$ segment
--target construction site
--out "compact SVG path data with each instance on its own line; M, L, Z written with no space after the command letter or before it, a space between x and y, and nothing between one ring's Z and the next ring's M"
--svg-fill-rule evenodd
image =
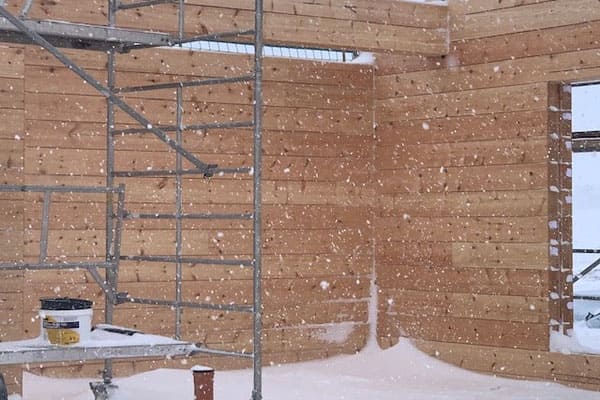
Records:
M189 369L194 365L207 366L206 371L251 370L245 398L274 399L263 386L263 367L360 354L365 348L389 349L406 338L422 353L466 370L501 377L554 382L591 391L600 391L600 240L591 223L600 218L595 153L600 151L600 123L597 119L600 88L600 2L596 0L92 0L0 0L0 377L0 400L26 393L23 373L50 378L91 378L92 398L113 399L114 379L161 369ZM61 320L65 310L76 313L78 321Z

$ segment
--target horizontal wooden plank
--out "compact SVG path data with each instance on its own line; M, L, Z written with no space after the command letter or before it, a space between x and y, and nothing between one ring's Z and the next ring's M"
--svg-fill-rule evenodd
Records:
M236 76L251 73L253 66L252 56L246 55L188 51L152 49L117 56L117 70L124 72L148 73L157 76L161 76L165 79L174 79L177 75L189 78L192 73L196 76ZM372 89L372 68L368 66L345 63L333 63L318 61L299 60L273 57L264 57L264 82L290 82L342 87L355 87L359 89ZM36 60L36 65L41 63ZM177 52L175 57L173 51Z
M266 230L296 229L301 230L347 228L363 228L370 216L369 210L350 206L316 205L307 206L299 205L265 205L262 210L263 225ZM78 199L73 201L63 202L54 201L51 206L49 216L49 229L104 229L105 219L105 201L82 201ZM250 229L252 221L234 220L185 220L182 225L184 229L214 230L233 230ZM134 229L155 230L174 229L175 221L160 219L134 219L125 221L124 229ZM29 228L37 229L41 228L42 201L32 201L25 204L25 220ZM5 218L0 225L3 228L21 226L16 224L23 214L23 205L12 202L3 207L5 212L0 212ZM142 204L128 203L126 207L130 213L154 213L161 212L174 214L175 204L165 205L162 210L146 207ZM250 207L242 208L235 206L228 207L207 207L198 211L221 213L225 212L234 213L250 212Z
M547 94L546 84L530 84L526 85L476 90L467 90L460 92L447 93L381 100L376 102L376 120L383 122L398 120L400 116L405 120L422 119L430 119L502 112L529 111L546 109L545 99Z
M548 323L548 297L529 297L455 293L432 293L427 291L409 290L388 290L384 299L379 299L379 310L391 317L399 316L430 317L447 317L521 322L526 323Z
M548 241L547 218L542 216L538 217L421 217L399 217L376 218L374 222L375 227L374 231L375 237L379 240L410 241L461 242L521 242L544 243Z
M364 110L369 108L370 102L366 101L372 92L367 89L359 89L355 87L341 88L337 86L327 86L319 83L308 84L273 82L266 81L263 86L263 96L264 104L268 106L292 107L301 107L321 109L346 110ZM58 68L54 66L26 66L26 91L36 93L77 94L96 95L97 91L87 84L66 68ZM252 105L253 89L251 83L232 83L228 84L186 88L183 93L185 101L200 101L214 103ZM175 81L176 76L168 75L143 74L130 72L118 73L122 86L152 85L158 83ZM124 99L141 98L176 102L176 89L166 89L153 91L126 94ZM102 71L91 71L92 75L99 80L106 74ZM202 79L201 75L197 77L179 78L179 80Z
M537 82L555 81L573 79L586 79L587 74L597 74L600 67L600 62L597 56L597 49L592 49L531 57L505 60L475 65L468 65L428 71L400 74L375 78L375 89L378 99L382 99L431 93L449 92L526 84Z
M572 385L578 383L595 383L597 389L600 379L597 366L600 362L600 358L594 355L579 355L532 351L520 349L510 349L498 347L477 346L464 344L457 344L417 340L416 344L421 350L442 360L462 367L480 372L521 378L530 377L567 382Z
M268 279L274 278L283 279L302 279L319 278L323 280L334 279L339 276L347 276L365 280L371 272L372 265L371 254L353 255L342 255L334 253L323 255L283 254L265 254L263 258L263 278ZM121 261L119 272L119 281L132 283L141 282L160 282L168 286L174 286L176 269L174 263L156 263ZM233 266L185 265L182 268L182 280L191 282L196 281L245 280L252 279L252 270ZM59 270L45 271L27 271L27 280L57 284L65 283L86 284L93 282L93 278L84 271L69 271Z
M0 137L0 170L4 171L8 170L23 171L24 163L23 151L24 143L20 140L16 140L12 138L5 139Z
M398 194L386 196L380 196L380 203L382 207L380 211L382 216L394 215L401 216L405 214L410 217L419 216L429 217L436 216L487 216L491 217L514 216L544 216L547 212L547 190L521 190L519 191L475 192L423 193L416 196L409 194Z
M417 28L370 23L361 21L343 21L319 17L302 18L296 26L292 25L288 16L272 15L265 16L265 39L267 43L301 45L312 44L320 47L322 46L370 51L387 51L433 55L447 54L447 30L443 28ZM348 38L347 43L342 44L340 38Z
M289 0L278 0L265 5L265 11L294 15L319 16L343 20L351 20L402 26L437 28L444 26L447 18L447 9L436 5L418 4L410 2L383 0L376 5L367 0L353 1L351 5L342 0L327 1L321 0L313 0L309 2L301 3ZM192 4L211 4L225 6L225 4L213 1L195 0ZM253 3L246 1L246 9L253 10ZM230 2L232 7L236 8L240 7L239 2Z
M0 109L17 109L21 110L24 109L24 86L23 79L17 78L0 78Z
M504 321L485 320L479 319L427 316L427 318L407 316L385 316L379 327L379 335L384 336L386 332L393 336L407 335L413 338L431 341L468 344L488 346L525 349L543 351L548 349L549 336L547 323L540 324Z
M443 68L446 64L446 56L428 56L409 54L388 54L376 53L376 60L374 72L376 77L411 72Z
M430 144L419 143L415 144L398 143L392 146L387 143L377 148L376 159L376 166L378 170L403 168L408 165L416 163L420 167L427 167L478 166L482 165L540 163L546 162L546 156L545 152L547 141L546 135L524 139L502 140L489 140L455 143L454 142Z
M369 20L355 16L363 13L349 13L341 0L334 3L328 3L323 7L316 5L283 6L287 13L275 12L265 9L265 40L269 43L299 44L305 46L316 46L411 52L428 52L442 55L446 49L445 41L447 30L444 17L445 7L438 8L425 5L406 5L382 10L368 5L366 12ZM209 32L218 32L253 27L254 12L239 6L232 8L223 7L210 2L206 5L198 1L193 4L186 3L185 31L189 34L203 34ZM174 31L177 25L177 6L164 5L151 8L141 8L129 11L123 11L118 14L117 22L124 27L170 31ZM30 15L34 18L47 18L97 24L106 24L106 6L79 5L77 15L72 15L73 3L68 1L64 3L34 5ZM344 13L347 17L340 19L340 13ZM413 12L406 13L407 8ZM11 4L19 3L14 0Z
M24 138L24 111L16 109L4 109L0 108L0 118L3 122L0 126L0 138L7 139L11 139L16 140Z
M368 238L363 236L361 230L348 228L338 232L334 229L310 230L310 234L302 234L302 231L292 230L266 231L263 246L265 254L330 254L338 251L344 254L358 254L370 250ZM244 260L249 258L252 253L251 232L247 230L227 231L202 231L189 229L182 232L182 251L184 256L202 256L216 258L222 257L231 258L238 256ZM56 258L90 257L90 260L100 261L104 254L104 230L86 230L54 229L49 232L48 243L48 257ZM121 255L175 255L175 232L171 230L124 230L121 246ZM36 257L39 253L40 231L28 229L25 233L25 256ZM9 254L10 244L20 240L20 234L1 232L7 242L5 254Z
M403 289L445 293L457 293L541 297L547 294L546 286L548 281L547 272L542 270L536 270L510 269L499 267L491 269L486 268L439 267L435 265L429 265L428 260L422 260L421 265L404 265L392 260L388 261L380 260L377 254L377 284L382 290L381 298L386 298L386 292Z
M381 182L381 193L387 194L402 193L419 194L417 193L482 192L496 190L513 190L540 189L547 186L547 165L541 164L525 164L461 167L449 167L441 166L437 168L418 168L390 170L383 170L378 176ZM410 164L415 165L422 164L415 160Z
M22 201L0 200L0 231L5 232L13 232L16 234L24 229L24 205Z
M523 5L511 8L494 10L472 14L467 14L463 23L452 26L451 33L454 40L493 36L522 31L532 31L550 27L570 25L600 19L600 14L596 13L596 2L592 0L579 0L576 5L568 0L557 0L557 1Z
M363 135L370 134L372 125L370 113L350 113L341 115L334 110L320 110L297 108L276 107L264 109L264 125L266 129L281 130L291 129L307 131L328 132ZM32 93L27 97L26 112L40 120L56 121L103 122L106 116L106 107L105 100L97 96L37 94ZM251 120L251 106L238 106L226 108L219 104L208 104L192 102L186 102L184 108L189 111L184 113L184 123L192 124ZM151 117L153 122L157 124L175 124L175 103L156 100L137 100L130 105L139 112ZM122 112L117 112L117 122L124 123L132 123L131 119Z
M378 252L381 262L389 264L407 265L418 266L423 265L443 267L472 268L493 268L546 270L548 263L548 245L544 243L467 243L453 242L449 243L421 242L385 242L380 245Z
M535 269L546 269L548 257L548 243L531 243L523 244L519 243L505 244L472 243L468 244L452 243L452 259L453 265L468 267L494 267L498 266L511 267L526 269L530 268Z
M0 257L3 261L8 262L15 262L20 260L23 256L23 232L20 230L9 230L0 230Z
M339 134L326 134L322 132L282 131L264 130L263 135L263 151L266 156L273 156L342 157L351 157L355 159L372 159L371 138L365 135ZM105 127L102 123L26 120L27 146L35 148L86 149L104 150L106 146ZM184 132L184 142L187 150L208 154L248 154L252 146L251 131L241 129L239 130L211 130L207 132ZM163 142L151 135L142 135L138 136L120 136L116 138L116 151L124 150L167 151Z
M458 7L462 7L462 11L467 14L474 14L489 11L517 7L529 4L534 4L546 2L556 0L504 0L500 2L496 0L480 0L476 3L468 2L464 2Z
M24 49L20 47L12 47L0 46L0 78L23 78L24 74Z
M294 157L290 155L278 156L265 156L263 160L263 177L268 180L337 181L351 181L357 183L367 183L370 177L370 161L366 159L357 160L353 158ZM51 148L28 148L25 152L25 162L28 167L24 172L32 174L104 175L106 167L105 163L106 155L106 150L61 149ZM149 152L138 149L137 151L115 151L115 171L173 170L176 166L176 157L173 151ZM194 155L207 164L215 164L222 168L229 168L248 167L252 165L252 157L248 155L223 155L197 153ZM10 160L15 159L15 150L4 156L0 151L0 169L2 165L2 159ZM194 168L189 163L184 168ZM18 161L23 162L19 153ZM19 166L10 163L14 168Z
M467 40L460 40L452 43L453 58L459 60L462 65L487 63L507 60L513 58L519 58L555 54L559 52L572 52L580 50L596 49L599 43L595 40L582 40L582 38L596 38L600 31L600 21L587 20L579 24L561 25L555 26L544 29L522 32L512 32L501 35Z
M499 113L480 115L468 115L453 117L408 121L402 120L397 120L380 124L375 128L379 147L383 148L398 145L398 135L402 134L402 140L408 145L414 145L434 143L446 146L451 143L488 140L492 142L508 140L528 140L532 138L539 138L546 135L547 125L547 115L546 110L532 111ZM458 144L450 146L458 147Z
M349 303L353 300L369 298L369 278L359 279L352 277L335 277L327 281L328 285L323 285L323 278L289 279L266 279L263 286L264 305L275 304L279 306L296 304L301 305L310 303L319 304L326 302ZM208 302L216 304L252 304L252 279L243 280L204 281L184 281L182 285L182 296L185 301L198 302ZM24 298L24 309L35 313L39 307L39 297L63 295L86 298L94 302L94 309L101 310L104 303L103 291L93 282L86 284L67 281L49 284L29 277L26 285L37 295ZM170 282L125 282L118 288L133 296L169 300L175 300L175 286ZM251 327L251 318L247 315L218 311L192 311L186 314L191 318L205 318L210 319L212 315L218 315L229 328L233 328L240 315L248 320L247 327ZM122 310L170 310L164 307L141 307L124 304L118 308ZM207 326L208 330L220 327L216 324ZM159 311L162 318L166 318L163 311ZM95 317L102 317L101 312L97 312Z

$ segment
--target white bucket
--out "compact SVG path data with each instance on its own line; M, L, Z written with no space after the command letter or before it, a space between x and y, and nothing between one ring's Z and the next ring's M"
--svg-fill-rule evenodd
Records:
M41 299L42 306L39 312L41 323L41 336L45 342L56 345L72 345L89 339L91 331L92 314L92 302L87 300L64 298L52 298L50 299Z

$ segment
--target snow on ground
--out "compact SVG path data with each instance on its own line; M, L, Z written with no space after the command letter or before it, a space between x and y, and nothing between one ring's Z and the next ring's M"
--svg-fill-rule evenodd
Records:
M573 249L600 249L600 237L598 233L600 225L600 177L598 173L600 166L600 152L590 152L578 153L572 153ZM589 300L575 300L574 305L575 333L573 338L553 337L551 342L552 348L565 352L578 352L576 351L600 354L600 329L591 329L586 326L584 319L587 314L600 312L600 302ZM572 132L595 131L600 130L600 116L597 112L597 105L600 100L600 85L587 85L572 87ZM574 294L582 296L600 296L600 267L573 284ZM573 271L576 275L599 258L600 254L573 254Z
M267 367L264 371L263 395L265 400L364 400L507 400L560 400L573 397L579 400L598 399L600 394L566 387L555 383L512 380L477 374L447 364L418 351L408 340L404 339L396 346L384 351L372 345L357 355L336 357L324 360ZM192 374L187 370L167 370L163 369L115 380L119 388L114 400L161 400L168 399L193 400ZM88 388L89 379L49 379L26 374L24 378L24 400L92 400L93 396ZM248 400L251 391L252 373L248 370L238 371L217 371L215 378L215 400Z

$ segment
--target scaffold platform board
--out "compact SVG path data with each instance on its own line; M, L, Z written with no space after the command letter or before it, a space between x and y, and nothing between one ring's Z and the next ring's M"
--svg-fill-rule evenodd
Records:
M110 49L122 49L135 46L151 47L158 46L169 46L171 39L171 35L165 33L128 29L99 25L95 25L49 20L36 20L28 19L22 21L29 29L38 34L52 44L57 47L104 51ZM3 42L10 42L24 44L34 44L34 41L6 18L0 16L0 36Z
M73 345L63 346L49 344L41 337L25 340L0 342L0 365L5 365L29 363L42 363L72 361L80 361L150 357L165 357L186 356L202 351L197 345L188 342L175 340L167 337L142 333L111 325L100 325L91 332L89 339Z

